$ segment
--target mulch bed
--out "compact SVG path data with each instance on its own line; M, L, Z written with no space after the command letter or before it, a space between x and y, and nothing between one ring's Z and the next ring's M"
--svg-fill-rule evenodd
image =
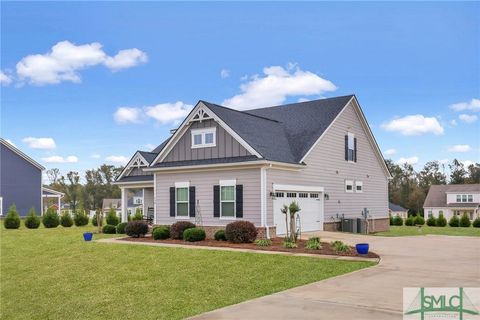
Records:
M305 249L306 240L298 240L297 242L298 248L288 249L283 246L283 238L274 238L271 245L267 247L260 247L253 243L233 243L225 241L206 240L195 242L188 242L181 240L168 239L164 240L155 240L150 236L140 238L131 238L133 237L122 238L121 240L136 242L148 242L155 243L176 244L196 246L225 247L232 248L249 249L265 251L275 251L295 253L303 253L325 255L345 256L371 258L380 258L376 253L369 251L368 255L361 255L357 254L355 247L350 247L350 252L336 252L328 242L322 242L322 248L318 250Z

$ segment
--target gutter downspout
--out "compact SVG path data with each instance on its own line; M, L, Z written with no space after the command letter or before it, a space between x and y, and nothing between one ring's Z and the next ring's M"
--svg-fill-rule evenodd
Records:
M266 238L270 240L270 234L268 225L267 220L267 205L266 178L266 167L262 167L260 168L261 188L261 226L265 228L266 232Z

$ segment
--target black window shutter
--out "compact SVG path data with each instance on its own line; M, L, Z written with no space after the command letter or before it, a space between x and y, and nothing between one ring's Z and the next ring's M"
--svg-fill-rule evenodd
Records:
M354 138L354 162L357 162L357 138Z
M348 161L348 135L345 135L345 160Z
M189 189L189 216L191 217L195 217L196 207L195 208L196 203L195 194L195 188L194 186L190 186Z
M171 217L175 217L175 187L170 187L170 215Z
M214 185L213 188L213 193L214 193L213 197L214 213L214 217L220 217L220 186L218 185Z
M243 218L243 185L236 185L236 217L239 218Z

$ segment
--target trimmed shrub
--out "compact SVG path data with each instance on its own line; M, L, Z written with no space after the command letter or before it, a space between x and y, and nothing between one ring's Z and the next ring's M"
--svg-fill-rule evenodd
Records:
M405 225L408 226L414 226L415 224L415 217L413 216L409 216L405 221Z
M60 219L55 209L51 208L48 208L46 213L44 214L42 218L42 222L46 229L47 228L56 228L60 223Z
M135 238L142 237L146 234L148 233L148 224L144 221L130 221L125 228L125 231L127 235Z
M66 211L61 215L60 220L60 224L64 227L71 227L73 224L73 220L71 216L68 211Z
M106 217L106 222L108 225L112 225L115 226L119 224L120 220L114 208L110 208L110 209Z
M98 226L98 221L97 219L99 215L100 217L100 226L104 225L103 224L103 215L101 211L102 210L97 210L95 214L92 219L92 225L94 226Z
M449 226L452 227L459 227L460 222L458 217L456 216L458 215L453 215L451 219L449 221Z
M185 241L192 242L200 241L205 240L206 236L206 234L204 230L199 228L187 228L189 229L185 229L183 233L183 238Z
M102 232L105 234L115 234L116 232L116 226L107 224L104 227L103 225Z
M427 219L426 224L429 226L436 226L437 222L436 220L438 220L432 215Z
M40 225L41 221L39 217L36 214L36 212L34 208L32 207L29 211L29 212L25 219L24 223L26 228L31 229L37 229Z
M392 215L391 214L390 212L389 214L389 222L390 226L394 225L394 220Z
M283 243L283 246L288 249L291 249L296 248L299 246L296 243L290 240L286 239Z
M469 218L467 214L465 212L460 219L459 224L460 227L470 227L471 223Z
M318 250L322 248L319 237L312 237L308 239L305 245L306 250L307 249L314 250Z
M226 241L225 230L221 229L222 230L217 230L214 235L214 239L218 241Z
M84 226L88 224L89 220L88 216L82 211L78 210L79 211L75 212L73 219L74 219L74 223L77 227L82 226Z
M138 221L143 220L143 215L140 209L141 208L137 208L135 213L133 217L130 219L133 221Z
M399 215L395 215L397 216L393 217L393 225L396 226L402 226L403 224L403 220Z
M253 223L246 221L237 221L227 224L225 231L225 235L227 240L234 243L250 243L256 240L257 234L257 230Z
M473 224L472 222L473 227L478 228L480 228L480 217L477 217L473 222Z
M272 243L273 242L269 239L259 239L255 241L255 244L260 247L267 247L271 245Z
M194 224L188 221L179 221L171 225L170 232L170 237L173 239L179 239L179 240L183 239L183 236L184 230L191 228L195 228Z
M154 240L164 240L169 238L170 236L170 228L169 228L166 226L158 226L160 227L157 227L153 230L152 235Z
M414 225L423 225L425 224L425 220L418 212L417 214L414 218Z
M445 227L447 225L447 221L443 214L439 214L439 216L436 220L436 226L439 227Z
M9 208L6 216L4 220L4 225L6 229L18 229L20 226L20 218L16 208L16 204L12 204Z
M348 252L350 251L350 247L346 244L341 241L337 240L332 242L331 241L332 248L333 246L334 251L339 252Z
M116 230L117 234L125 234L125 229L127 225L127 223L125 222L121 223L120 223L116 226Z

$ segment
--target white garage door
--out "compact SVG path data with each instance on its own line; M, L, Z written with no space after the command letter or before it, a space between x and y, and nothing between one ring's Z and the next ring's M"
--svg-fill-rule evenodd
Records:
M292 201L296 201L298 203L301 210L298 214L300 217L301 230L302 232L323 230L324 215L323 212L323 193L317 192L286 190L275 190L275 199L273 200L274 218L274 223L276 227L276 232L278 235L282 235L286 234L286 227L285 216L281 211L284 204L288 206Z

